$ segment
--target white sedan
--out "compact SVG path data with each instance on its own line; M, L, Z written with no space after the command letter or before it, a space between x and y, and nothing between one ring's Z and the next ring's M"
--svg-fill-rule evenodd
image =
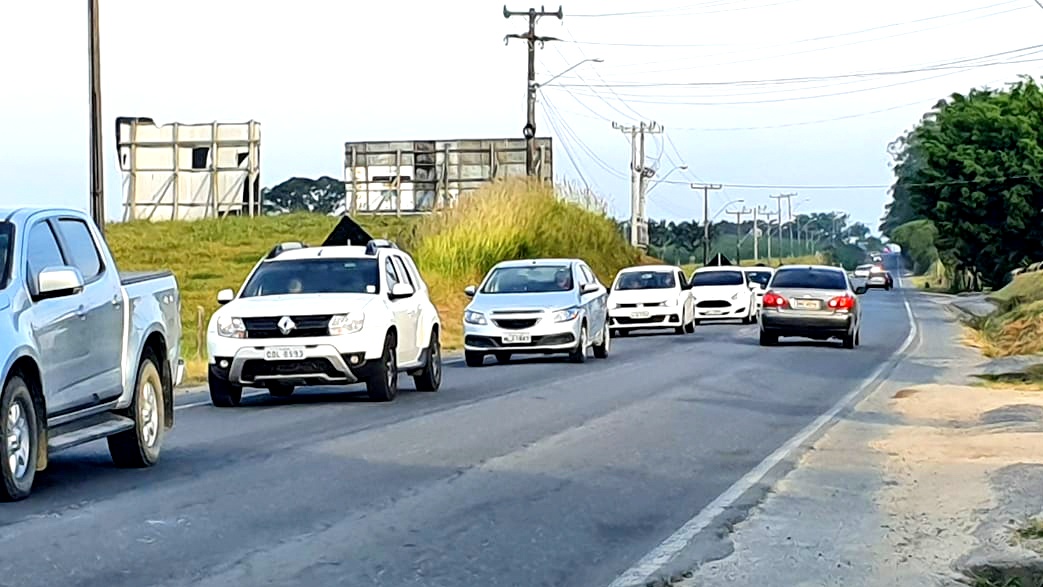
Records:
M617 274L608 297L610 325L613 332L623 334L633 330L646 329L672 328L679 334L694 332L695 309L685 275L680 267L667 265L645 265L623 269Z

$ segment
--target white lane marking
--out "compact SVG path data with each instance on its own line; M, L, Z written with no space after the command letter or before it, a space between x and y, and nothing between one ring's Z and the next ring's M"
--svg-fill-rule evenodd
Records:
M793 453L810 437L825 427L834 423L837 414L870 388L874 389L883 383L875 381L907 351L917 337L918 327L907 296L903 300L911 330L900 348L883 363L854 390L846 395L829 410L804 428L735 483L653 550L614 580L609 587L632 587L645 584L657 572L688 546L694 538L766 476L769 471Z
M210 400L204 400L186 404L178 405L174 407L175 412L190 408L211 405ZM245 400L246 399L259 396L268 393L265 391L261 391L257 392L253 392L242 395ZM456 358L443 361L443 365L449 365L463 363L463 359ZM205 391L204 387L199 393Z

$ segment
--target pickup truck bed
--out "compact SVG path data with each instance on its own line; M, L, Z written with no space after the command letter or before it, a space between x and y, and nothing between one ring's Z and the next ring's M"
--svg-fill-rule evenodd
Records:
M126 286L161 278L168 277L173 277L173 273L168 270L162 270L158 271L120 271L119 274L121 285Z

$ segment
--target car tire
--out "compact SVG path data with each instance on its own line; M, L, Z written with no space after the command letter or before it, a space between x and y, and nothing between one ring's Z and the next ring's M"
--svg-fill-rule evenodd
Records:
M433 328L429 345L425 351L426 357L426 364L422 371L413 377L415 387L417 391L428 392L437 392L440 387L443 373L442 366L442 358L439 331L437 328Z
M268 392L272 397L279 398L288 398L294 393L295 387L291 385L279 384L274 384L270 387L268 387Z
M0 393L0 464L0 501L16 501L24 499L30 495L36 472L40 448L38 444L40 438L36 408L27 383L21 376L15 374L8 379ZM13 433L17 435L16 444L8 442Z
M860 328L858 328L855 333L855 335L854 342L856 346L861 346L860 333Z
M779 340L779 336L776 334L770 334L761 329L759 337L759 342L760 346L774 346L778 344Z
M854 349L856 345L856 334L854 333L844 334L842 341L843 348L848 349Z
M372 401L381 402L389 402L394 400L397 395L398 387L397 342L395 335L389 331L385 338L384 347L380 358L372 373L366 382L367 394Z
M594 357L598 359L606 359L609 355L611 343L611 335L609 327L606 325L603 330L601 343L594 342L593 349Z
M212 371L208 373L208 387L212 405L222 408L235 407L239 406L241 402L243 392L243 388L217 376Z
M465 351L465 364L469 367L481 367L484 365L485 353L474 351Z
M570 352L569 357L570 362L580 364L586 362L587 356L588 330L585 322L581 327L579 340L577 343L577 348Z
M687 334L691 334L695 332L696 321L694 319L690 321L685 325L685 331Z
M115 465L122 468L145 468L153 465L159 460L163 438L165 433L165 417L164 386L155 357L149 356L141 360L135 381L134 396L128 409L129 415L134 421L134 428L108 437L107 441L110 455Z

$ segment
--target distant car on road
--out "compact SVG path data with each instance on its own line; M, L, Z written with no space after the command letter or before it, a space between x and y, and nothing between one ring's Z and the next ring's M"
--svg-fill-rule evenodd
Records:
M608 297L610 325L612 332L624 334L637 329L672 328L679 334L694 332L695 310L688 282L680 267L667 265L643 265L624 269L617 273Z
M863 264L856 267L853 273L853 276L860 279L868 279L871 272L874 266L871 262L870 264Z
M767 286L774 273L774 269L770 267L763 267L756 266L752 267L743 267L742 269L746 274L747 278L750 283L755 283L758 287L754 291L757 298L757 305L758 311L761 307L764 294L767 290Z
M757 297L753 290L759 288L757 282L749 280L746 273L740 267L728 266L708 266L697 269L693 274L690 281L692 295L695 303L697 322L716 320L739 320L746 325L755 321L757 316Z
M873 265L866 280L866 288L882 288L889 292L893 287L893 278L891 274L880 265Z
M765 347L777 344L780 337L800 336L817 340L841 339L845 348L852 349L860 344L860 331L862 320L862 307L858 296L866 292L865 285L853 286L846 272L841 268L820 265L804 266L791 265L778 268L769 284L768 290L764 297L760 321L760 344Z
M580 259L535 259L500 262L490 270L479 286L468 286L464 293L473 299L466 309L463 317L465 361L470 368L482 366L487 355L494 355L499 362L508 362L514 354L550 354L567 353L572 362L583 363L592 348L595 358L607 358L611 341L608 314L608 290L598 280L588 265Z
M218 293L218 302L224 305L212 316L207 333L209 364L208 382L212 403L220 408L240 405L244 386L265 387L274 397L289 397L297 386L365 383L369 397L376 401L391 401L397 396L399 373L412 374L417 391L435 392L440 388L442 374L440 337L441 321L413 259L388 241L373 240L366 246L333 246L309 247L301 243L285 243L276 247L252 269L237 296L230 288Z

